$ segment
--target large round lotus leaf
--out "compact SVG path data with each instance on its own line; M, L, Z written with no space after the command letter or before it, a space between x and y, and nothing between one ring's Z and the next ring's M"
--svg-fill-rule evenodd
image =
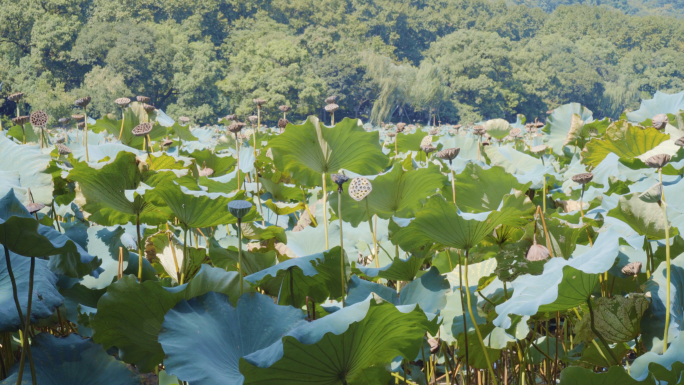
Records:
M569 103L554 109L553 113L547 119L546 125L543 129L544 137L547 145L552 148L554 153L560 155L564 154L563 150L569 133L571 131L573 115L578 115L581 120L587 123L593 121L592 112L578 103Z
M510 123L504 119L493 119L485 122L484 126L486 130L487 134L496 139L500 140L504 138L509 135L510 129Z
M639 110L627 112L625 117L631 122L637 124L652 119L655 115L662 114L675 114L684 109L684 92L680 92L675 94L668 94L657 90L652 99L642 100Z
M232 246L226 249L222 248L214 239L210 239L209 256L214 266L230 271L237 271L239 262L238 248ZM250 252L243 250L243 274L250 275L271 267L276 264L276 252L272 250L264 253L258 252Z
M621 196L617 207L608 212L608 216L616 218L626 223L640 235L646 236L650 240L657 240L665 238L665 219L662 209L658 203L648 203L644 201L639 197L640 193L635 193L629 195ZM672 227L670 223L669 236L672 237L678 235L678 228Z
M429 135L427 133L419 130L414 133L400 133L396 136L397 146L399 153L406 153L411 151L415 151L417 152L421 151L420 146L422 141L424 137Z
M48 261L36 258L35 265L33 298L32 296L31 318L32 322L48 317L63 303L64 299L58 291L56 285L58 277L48 269ZM4 255L4 247L0 245L0 285L0 331L18 331L20 324L19 317L14 300L12 286ZM31 259L10 252L10 259L17 286L19 301L25 318L28 298L30 263Z
M236 165L236 158L229 155L219 155L209 150L197 150L188 155L196 160L197 167L201 169L206 165L206 167L210 168L214 171L212 175L214 177L225 175L231 169Z
M525 174L531 172L536 169L543 170L543 163L541 159L532 156L516 150L514 148L507 146L486 146L484 149L486 154L490 161L490 165L503 167L506 172L512 174Z
M346 118L332 127L325 127L316 117L310 117L304 124L288 126L284 133L271 140L269 145L272 149L274 162L278 170L290 172L295 180L306 186L322 186L322 173L331 174L343 169L364 175L378 174L388 163L388 159L382 152L377 132L366 133L357 120Z
M388 219L393 216L405 218L413 216L416 210L420 209L429 196L433 195L446 183L446 179L440 172L438 167L433 166L416 170L406 171L399 165L395 165L390 171L374 178L371 182L373 189L366 199L371 216L376 214L381 218ZM345 222L349 222L355 227L361 223L368 221L369 216L366 210L366 200L359 202L351 198L347 191L345 186L345 190L342 194L342 217ZM329 197L329 204L336 214L338 213L338 201L339 195L335 192Z
M53 194L53 184L51 175L45 172L49 165L51 158L49 154L45 154L41 151L40 146L20 145L7 138L0 136L0 173L6 172L11 173L18 177L19 187L16 192L21 202L26 204L29 203L28 192L29 187L35 201L48 205L52 202ZM0 196L4 196L11 188L3 183L0 186Z
M638 380L644 380L652 374L659 378L664 377L663 369L673 370L677 370L677 375L671 377L668 383L681 383L676 381L681 381L682 371L684 371L684 365L681 358L684 357L684 331L678 333L673 341L668 347L667 352L660 354L653 352L648 352L634 360L631 369L631 376Z
M656 129L651 127L644 129L630 124L625 121L617 121L607 128L606 133L602 139L596 139L589 141L582 153L582 163L591 166L595 167L612 152L619 156L620 158L629 159L635 158L658 146L661 143L669 139L669 135L661 133Z
M72 334L66 337L55 337L48 333L40 333L33 340L32 352L35 365L37 383L41 385L89 385L96 384L119 385L130 385L141 384L141 377L128 369L126 365L107 353L101 346L76 334ZM0 384L4 385L17 384L18 362L10 371L11 375ZM31 384L31 371L26 363L21 384Z
M181 299L189 299L213 291L225 294L235 302L239 292L239 278L237 273L203 265L202 269L189 283L169 289L162 287L158 281L146 281L140 284L134 276L126 276L109 286L106 292L97 303L97 313L90 324L94 331L93 339L108 349L115 346L119 349L120 358L125 362L135 364L141 372L149 372L164 359L164 352L157 339L166 312L175 306Z
M272 298L258 293L245 294L238 300L237 307L233 307L226 296L214 292L210 292L202 296L180 302L166 314L159 337L159 341L166 355L164 362L167 372L193 384L214 385L242 384L244 379L239 370L239 359L279 341L281 337L293 328L304 322L304 311L288 306L279 306L273 303Z
M266 348L240 359L240 371L245 377L245 384L259 384L272 383L298 385L304 383L316 385L345 383L349 385L372 384L383 384L388 382L390 375L386 368L397 356L416 358L426 331L433 335L437 333L438 325L437 319L429 320L418 306L402 306L398 308L387 302L378 303L370 298L363 302L342 309L325 317L303 325L292 330L281 340Z
M375 278L377 277L397 281L412 281L422 266L423 262L425 258L421 256L412 255L405 260L400 258L396 258L389 264L380 268L375 268L358 265L352 268L352 270L355 274L365 276L369 278Z

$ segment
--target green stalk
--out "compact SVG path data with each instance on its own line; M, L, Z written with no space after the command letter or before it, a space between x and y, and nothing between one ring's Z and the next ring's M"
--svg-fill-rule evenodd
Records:
M27 308L26 321L22 338L22 346L27 347L29 346L28 336L29 332L33 289L34 284L35 262L35 257L31 257L29 281L29 287ZM35 368L30 350L26 349L22 349L19 371L23 373L25 362L25 356L28 350L29 359L29 363L32 380L33 385L37 384ZM19 384L22 381L18 381Z
M323 198L323 208L324 224L325 238L326 250L330 249L329 248L328 224L327 215L327 193L326 176L324 172L322 175Z
M379 268L379 258L377 250L377 243L374 229L372 223L372 218L369 209L368 201L367 197L364 199L366 203L366 208L370 230L372 234L373 240L373 250L372 252L375 256L375 262L376 268Z
M456 206L456 201L455 182L455 177L452 164L452 163L451 159L449 162L450 166L451 177L452 192L453 202Z
M87 130L88 126L87 117L87 108L84 107L84 123L85 141L86 161L89 162L88 148L87 137Z
M138 213L136 217L136 228L138 240L139 262L138 273L138 277L139 283L142 283L142 279L143 253L142 255L143 250L141 245L142 239L140 231L140 214Z
M498 385L498 381L496 375L495 375L488 355L486 352L486 348L480 331L473 314L471 307L471 300L469 291L468 276L468 268L467 270L468 262L468 249L466 249L465 270L466 295L469 315L474 326L480 343L482 347L487 363L489 372L492 379L495 385Z
M123 107L122 110L122 122L120 131L119 140L120 141L122 136L125 120L125 111Z
M334 110L331 115L331 126L334 126L335 125Z
M664 194L664 187L661 193L661 207L663 212L665 224L666 259L666 312L664 330L663 349L663 353L667 352L668 338L668 332L670 317L670 294L671 272L670 254L669 231L669 223L667 215L667 206ZM662 187L662 168L659 168L659 179Z
M240 281L239 279L240 287L240 294L242 297L243 291L243 267L242 254L241 231L241 218L238 218L237 228L238 238L238 250L239 254L238 265L238 270Z
M342 210L342 190L340 187L338 190L338 215L340 231L340 237L341 259L341 280L342 298L343 308L345 304L345 285L346 281L345 276L344 251L343 246L343 233Z
M188 230L186 226L183 226L184 233L183 246L183 260L181 266L181 276L179 284L181 285L184 283L185 273L185 268L187 261L188 257L187 248L187 234Z
M255 131L253 131L254 151L254 156L256 160L257 154L257 144L256 133L260 128L260 107L257 103L257 108L258 116L257 114L258 120L258 122L257 127Z
M463 323L465 343L465 357L466 359L464 364L466 373L466 384L470 385L469 368L469 357L468 340L467 327L465 305L462 278L463 274L461 266L461 257L459 253L459 282L462 310Z
M236 167L237 175L236 173L237 179L237 189L240 190L240 171L239 152L239 146L238 133L235 133L236 145L236 153L237 163Z

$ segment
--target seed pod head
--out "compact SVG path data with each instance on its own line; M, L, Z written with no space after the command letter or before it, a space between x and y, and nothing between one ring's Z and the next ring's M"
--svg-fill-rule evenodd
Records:
M213 174L214 172L214 170L213 169L206 166L206 162L203 163L203 168L198 170L198 173L200 177L204 176L208 176L207 177Z
M549 115L551 115L554 111L552 108L551 110L547 110L546 114Z
M330 113L334 112L340 107L336 104L332 103L333 104L329 104L324 107L327 112Z
M438 152L436 154L440 159L447 160L451 163L451 161L457 157L460 151L460 148L449 148Z
M519 128L514 128L510 130L509 135L511 138L515 138L522 134L522 130Z
M277 124L279 128L284 129L287 125L289 122L288 120L284 118L280 118Z
M453 128L453 129L457 131L461 128L462 128L462 125L460 124L456 124L458 125L454 125Z
M231 123L227 128L231 133L239 133L245 125L245 124L246 123L234 121L236 122Z
M543 122L538 122L534 123L535 127L537 128L541 128L545 126L545 123Z
M180 115L179 120L182 124L186 124L190 122L190 118L186 116L181 116Z
M533 124L529 124L525 126L525 128L526 132L530 134L535 134L537 133L537 129Z
M133 135L138 137L147 135L151 132L153 128L153 124L148 122L144 123L142 123L135 127L132 131Z
M30 118L29 116L20 116L18 117L12 119L12 120L15 125L19 125L22 126L29 122Z
M477 125L473 127L473 134L479 136L484 136L486 132L486 128L484 126L480 125Z
M357 201L361 201L365 198L370 194L372 190L372 186L369 180L363 177L357 177L352 179L350 183L348 188L350 197Z
M148 104L143 104L143 108L148 114L156 110L156 107L153 106Z
M534 244L528 250L526 254L526 259L529 261L541 261L546 259L550 256L550 252L546 247L542 245Z
M44 208L45 206L44 204L36 202L31 202L25 206L28 211L30 214L34 214L38 212Z
M281 112L286 113L290 111L291 110L291 106L287 105L282 105L278 107L278 108Z
M682 137L681 137L675 141L675 145L682 147L684 147L684 136Z
M406 123L401 122L396 124L396 128L397 132L403 132L406 127Z
M229 201L228 205L229 212L234 216L240 220L246 215L247 215L252 207L252 205L250 202L243 200L234 200L230 202Z
M659 130L664 130L668 122L668 118L666 114L656 114L652 119L652 121L653 127Z
M416 126L412 124L408 124L406 127L409 131L414 129L415 127L416 129Z
M20 93L15 93L10 95L8 98L8 100L9 100L16 103L17 102L23 98L24 94L25 93L18 92Z
M422 138L420 145L421 147L425 146L432 145L432 136L428 135Z
M537 154L544 153L547 149L548 148L547 146L542 144L543 145L539 145L531 147L530 151L533 153Z
M337 101L338 97L339 96L333 95L331 95L325 99L325 103L328 104L333 104Z
M167 139L166 139L161 142L161 143L163 147L168 147L172 145L173 144L173 140Z
M266 101L265 99L261 99L257 98L258 99L253 99L253 102L259 107L260 107L267 102Z
M57 121L61 124L64 125L68 124L71 120L71 118L69 117L64 117L62 118L61 118Z
M88 106L91 101L91 97L89 96L85 96L87 97L80 98L75 101L74 104L79 107L84 108Z
M396 137L396 133L394 132L389 132L385 134L389 137Z
M421 150L427 154L428 154L436 150L436 146L435 148L432 144L431 144L424 146L420 146Z
M86 125L84 121L82 122L78 122L77 124L77 128L81 130L85 129Z
M669 163L671 156L667 154L659 154L652 156L645 161L645 164L650 167L658 169L663 167Z
M123 98L118 98L114 101L120 108L124 108L128 107L131 101L130 98L122 97Z
M48 120L48 115L46 112L42 111L36 111L30 114L30 121L33 126L39 127L43 127L47 124Z
M59 143L55 145L58 151L59 155L63 155L64 156L69 154L72 152L71 149L64 145Z
M255 115L252 115L248 117L248 120L252 123L256 123L258 119L259 118Z
M136 100L140 103L148 103L150 102L150 98L146 96L136 96Z
M75 114L70 117L78 122L84 120L85 116L86 115L80 114Z
M639 272L640 272L642 267L642 263L637 261L636 262L632 262L623 267L621 270L622 273L627 276L637 276Z
M573 176L572 179L575 183L577 183L581 185L585 185L592 181L593 177L593 173L582 173Z
M431 135L437 135L442 131L438 128L436 128L429 130L428 134L429 133Z
M343 192L343 184L348 181L349 181L349 177L342 174L331 174L331 177L332 181L338 185L338 192L341 193Z
M237 120L237 115L235 114L232 114L228 115L224 118L227 120L233 121Z

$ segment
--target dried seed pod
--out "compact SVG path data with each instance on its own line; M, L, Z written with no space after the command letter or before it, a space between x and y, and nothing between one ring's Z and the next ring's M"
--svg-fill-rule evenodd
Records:
M71 153L72 153L71 149L64 145L59 143L55 145L58 151L59 155L67 155Z
M338 97L339 96L333 95L331 95L325 99L325 103L328 104L333 104L337 101Z
M226 120L230 120L233 121L237 119L237 115L233 114L230 114L225 117Z
M372 190L372 186L369 180L363 177L355 177L350 183L348 188L350 197L357 201L361 201L365 198L370 194Z
M416 128L416 126L412 124L410 124L405 127L409 130L414 130L412 129Z
M148 114L156 110L156 107L153 106L148 104L143 104L143 108Z
M287 105L282 105L278 107L278 108L281 112L286 113L290 111L291 110L291 106Z
M552 108L551 110L547 110L546 114L549 115L551 115L554 111Z
M396 137L396 133L394 132L388 132L386 135L389 137Z
M652 119L652 121L653 127L659 130L664 130L668 122L668 118L666 114L656 114Z
M182 124L186 124L190 122L190 118L186 116L181 116L180 115L179 120Z
M254 115L252 115L248 117L248 120L252 123L256 123L258 119L258 116Z
M593 177L593 173L582 173L573 176L572 179L575 183L577 183L581 185L585 185L592 181Z
M537 128L533 125L526 125L525 128L526 132L530 134L536 134L537 132Z
M457 131L463 126L460 124L456 124L458 125L453 126L453 129Z
M81 130L85 129L86 125L85 122L80 122L78 123L77 124L77 128Z
M671 156L667 154L659 154L652 156L645 161L645 164L650 167L658 169L663 167L669 163Z
M436 150L436 146L435 148L431 143L430 145L422 146L421 144L420 149L423 151L427 154L428 154Z
M148 103L150 102L150 98L146 96L136 96L136 100L140 103Z
M545 126L545 123L543 122L536 122L535 125L536 128L541 128Z
M527 261L541 261L547 259L550 255L548 248L542 245L534 244L527 250L526 256Z
M203 162L203 168L197 171L200 177L204 176L208 176L207 177L213 174L214 172L214 170L213 169L206 166L206 162Z
M25 93L18 92L20 93L15 93L10 95L8 98L8 100L9 100L16 103L17 102L23 98L24 94Z
M439 158L444 160L448 160L451 165L452 160L456 158L460 152L460 148L449 148L438 152L436 154Z
M229 131L233 133L239 133L245 125L245 123L236 121L236 122L231 123L227 128L228 130Z
M513 138L515 138L522 134L522 130L519 128L514 128L510 130L509 135L510 136Z
M164 147L168 147L172 145L174 140L166 139L162 141L161 144Z
M640 272L642 267L642 263L637 261L636 262L632 262L623 267L621 270L622 273L627 276L637 276L639 272Z
M228 208L230 213L237 218L240 219L247 215L252 207L252 205L250 202L243 200L235 200L228 203Z
M428 135L424 137L423 137L422 141L421 139L420 147L431 145L432 145L432 136Z
M480 125L477 125L473 127L473 134L479 136L484 136L486 132L486 128L484 126Z
M87 97L77 99L74 103L77 106L82 108L86 108L89 104L91 101L91 97L89 96L85 96Z
M30 214L34 214L38 212L44 208L45 206L44 204L36 202L31 202L25 206L28 211Z
M675 145L682 147L684 147L684 136L682 137L681 137L675 141Z
M153 127L153 123L145 122L147 123L142 123L137 126L132 130L132 134L139 137L144 136L148 134L152 131Z
M84 120L85 116L86 115L80 114L75 114L70 117L77 121L81 121Z
M284 118L280 118L277 124L279 128L284 129L287 125L289 122L288 120Z
M128 107L131 101L129 98L123 97L122 98L118 98L114 101L120 108L124 108Z
M533 153L537 154L542 153L546 151L548 147L547 146L542 144L543 145L539 145L531 147L530 150Z
M430 345L430 350L431 354L435 354L438 352L439 352L441 345L441 340L438 338L429 338L428 341L429 347Z
M33 126L38 127L42 127L46 125L48 121L48 115L46 112L42 111L36 111L30 114L30 121Z
M403 132L406 127L406 123L401 122L396 124L396 128L397 132Z
M428 132L430 135L438 135L441 131L440 129L436 128L431 130Z
M61 144L65 142L65 137L61 136L62 137L58 137L55 141L56 144Z
M27 123L29 122L30 118L29 116L21 116L17 117L12 119L12 120L15 125L18 125L23 126Z
M58 120L59 123L63 125L66 125L71 122L72 119L69 117L63 117Z
M325 110L329 113L335 112L339 107L338 105L333 103L334 104L329 104L324 107Z
M253 102L259 107L260 107L267 102L266 101L265 99L260 99L256 98L258 99L253 99Z
M349 181L350 178L342 174L331 174L331 177L332 181L338 185L338 192L341 193L343 192L343 184L348 181Z

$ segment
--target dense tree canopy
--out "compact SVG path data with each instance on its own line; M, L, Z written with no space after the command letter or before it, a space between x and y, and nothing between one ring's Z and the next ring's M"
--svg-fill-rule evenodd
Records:
M547 111L570 101L580 101L598 115L615 117L658 90L673 92L684 90L684 42L684 21L663 14L681 15L684 4L659 0L587 2L564 0L513 0L508 3L489 0L287 0L201 0L190 2L179 0L108 1L104 0L6 0L0 8L0 81L2 85L0 111L5 122L15 115L16 105L5 98L13 92L25 92L21 111L45 109L54 120L72 113L75 98L91 95L93 117L116 111L115 97L145 95L152 98L151 103L175 118L184 114L200 124L213 123L220 117L235 112L243 119L254 112L253 98L266 98L265 116L272 124L279 116L278 105L292 104L291 120L311 114L325 115L323 98L338 94L339 115L384 121L413 120L425 122L433 109L442 122L477 121L487 118L544 117Z

